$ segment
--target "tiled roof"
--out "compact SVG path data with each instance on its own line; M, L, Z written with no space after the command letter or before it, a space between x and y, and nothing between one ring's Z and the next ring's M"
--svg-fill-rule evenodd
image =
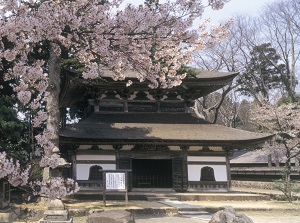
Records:
M255 150L253 151L239 151L235 152L235 154L231 159L230 163L233 164L237 165L240 164L263 164L263 163L267 164L268 162L268 153L260 150ZM281 154L279 151L278 155L278 159L279 163L285 163L286 159L286 158L285 154L281 152ZM269 151L272 156L272 162L275 163L275 156L274 151L271 150ZM295 163L295 159L291 159L291 163Z
M171 143L203 145L220 146L237 147L254 145L258 143L263 142L272 135L250 132L209 123L204 120L196 118L187 113L116 113L112 114L106 113L94 113L88 118L76 124L71 125L60 131L61 142L77 142L83 144L89 142L110 143L108 142L123 143Z
M60 95L60 107L69 107L78 101L82 100L83 96L88 93L88 89L98 88L101 90L113 89L118 90L130 89L131 90L142 90L146 91L149 90L148 81L142 82L139 81L136 76L136 72L131 71L127 71L124 73L127 78L122 81L113 81L111 78L112 72L108 70L104 70L101 74L102 80L90 80L88 81L82 78L78 78L75 74L70 72L65 74L64 77ZM206 71L197 69L193 69L196 75L192 77L186 77L180 86L174 87L167 91L185 91L188 89L192 88L195 90L193 99L192 95L188 98L192 100L204 96L221 88L231 83L232 81L238 74L237 72L224 72ZM130 88L126 88L126 84L129 79L132 80L133 84ZM158 88L157 90L167 90Z

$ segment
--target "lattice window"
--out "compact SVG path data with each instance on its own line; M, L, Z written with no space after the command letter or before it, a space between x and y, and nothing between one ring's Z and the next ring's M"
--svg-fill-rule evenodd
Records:
M101 170L103 170L103 168L102 167L98 165L95 165L90 167L89 176L89 180L102 180L102 174Z
M200 181L216 181L215 178L214 173L214 169L212 167L206 166L207 167L203 167L201 170L201 176Z

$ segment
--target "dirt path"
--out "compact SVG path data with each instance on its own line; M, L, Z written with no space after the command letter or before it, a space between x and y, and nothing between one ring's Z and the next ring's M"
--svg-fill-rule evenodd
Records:
M275 211L273 210L271 211L244 211L243 213L247 215L249 217L255 222L253 223L300 223L300 213L299 211L291 210L281 211L283 210L279 210ZM151 215L136 215L135 218L136 223L208 223L208 221L206 221L194 218L188 218L180 216ZM85 217L78 218L74 217L74 223L84 223L86 219Z
M300 223L300 211L290 210L288 210L284 211L280 210L278 211L244 211L243 213L250 217L254 222L255 223Z

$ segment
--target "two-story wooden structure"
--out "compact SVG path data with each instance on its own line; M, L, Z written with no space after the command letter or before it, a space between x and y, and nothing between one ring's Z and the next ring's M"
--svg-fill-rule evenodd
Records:
M83 187L98 187L102 178L99 170L113 170L124 169L131 170L129 181L131 188L170 188L178 191L213 190L228 190L230 186L229 153L232 149L237 148L256 145L268 139L270 135L249 132L209 123L191 115L190 108L196 99L219 89L230 83L238 73L227 73L198 71L197 76L185 78L180 86L169 89L149 89L146 82L140 82L130 73L126 74L134 85L126 87L127 80L118 82L111 80L109 71L102 76L104 81L90 82L74 78L68 73L61 96L61 107L70 107L75 101L88 99L91 113L88 117L78 123L67 126L60 131L60 147L63 152L68 152L72 167L72 176Z

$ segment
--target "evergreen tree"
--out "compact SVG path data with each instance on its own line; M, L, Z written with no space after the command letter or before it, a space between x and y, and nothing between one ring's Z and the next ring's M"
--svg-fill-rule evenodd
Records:
M258 46L255 46L250 53L251 58L245 71L241 76L238 81L240 85L238 90L244 95L253 97L257 102L269 101L270 97L270 91L280 89L282 86L282 82L280 74L285 68L285 64L280 64L280 56L277 54L275 49L271 47L271 43L265 43Z
M4 151L14 157L24 161L28 158L28 153L25 146L24 135L25 125L19 120L17 116L16 105L15 99L6 95L1 95L0 98L0 151Z

